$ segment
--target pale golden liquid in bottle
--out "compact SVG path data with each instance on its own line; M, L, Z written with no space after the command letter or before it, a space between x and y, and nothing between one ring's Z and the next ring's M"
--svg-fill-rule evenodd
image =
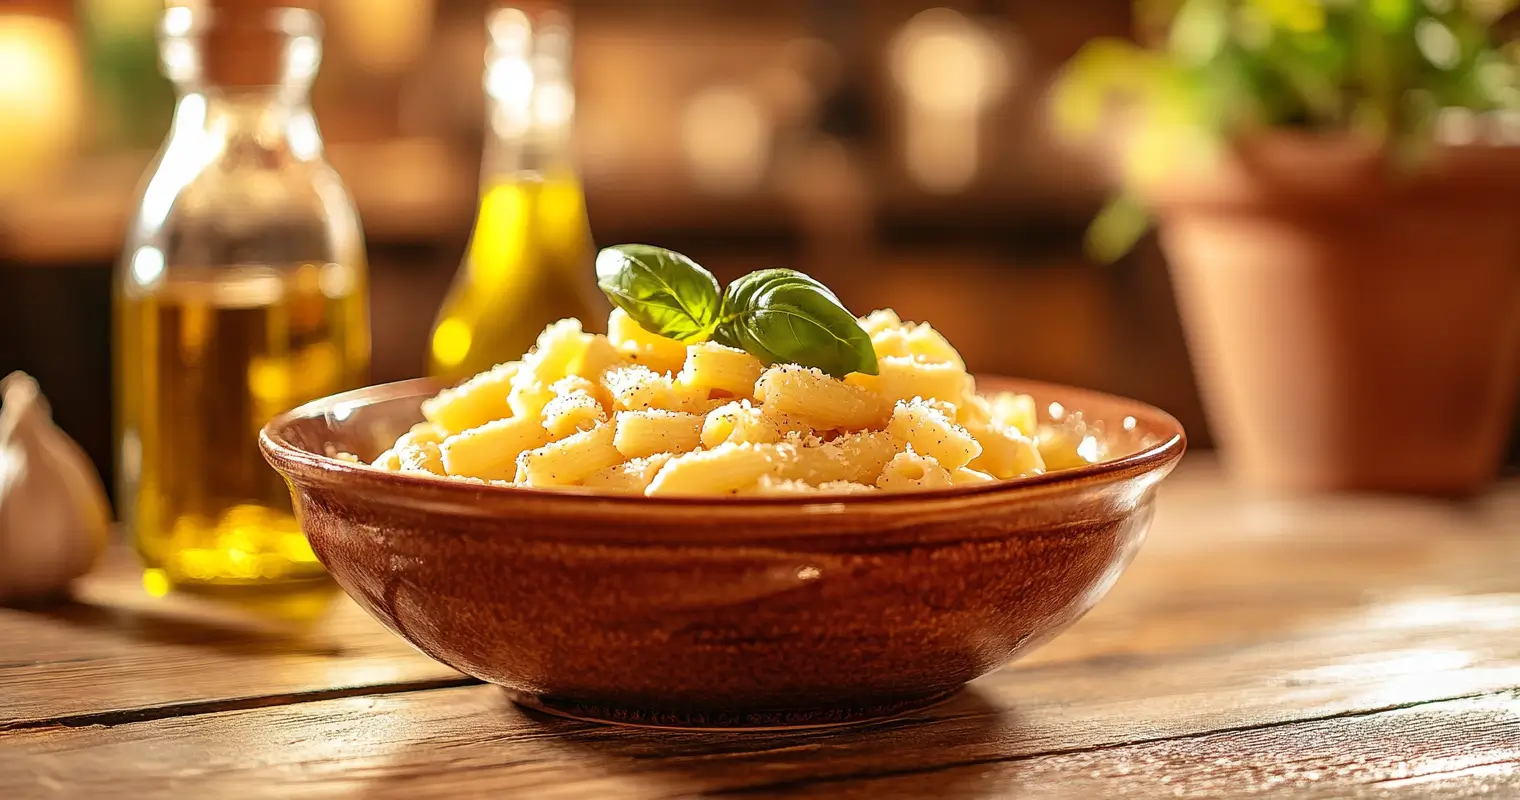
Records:
M516 360L530 347L547 324L568 317L580 318L588 330L597 330L606 313L595 288L590 235L580 183L572 176L508 178L487 185L482 193L481 204L466 261L441 308L431 341L428 373L451 384L505 361Z
M119 295L118 370L123 512L148 571L144 580L149 589L243 587L282 588L327 579L293 516L287 486L259 453L256 434L271 417L304 402L360 385L367 367L369 341L362 270L335 264L282 267L231 267L201 271L171 268L159 286Z

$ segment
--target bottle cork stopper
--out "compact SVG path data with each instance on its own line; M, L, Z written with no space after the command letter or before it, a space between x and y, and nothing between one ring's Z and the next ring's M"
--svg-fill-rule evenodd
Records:
M277 13L280 9L295 8L310 10L312 3L295 0L214 0L200 4L213 15L201 39L202 67L205 80L214 85L237 87L276 85L282 81L284 69L284 56L291 34L277 24Z

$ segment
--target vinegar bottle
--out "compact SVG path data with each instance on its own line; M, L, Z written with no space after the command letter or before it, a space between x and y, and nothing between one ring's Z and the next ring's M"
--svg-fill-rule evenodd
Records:
M119 508L146 567L145 584L155 594L171 588L239 593L317 587L328 580L293 516L287 488L257 451L257 432L271 416L304 402L363 384L369 356L366 262L358 219L344 187L328 163L307 97L321 54L321 21L313 12L240 2L215 11L172 6L163 16L159 33L161 65L178 92L170 135L145 183L115 280Z
M581 184L570 153L575 100L570 73L570 29L568 17L556 10L531 17L518 8L500 8L488 17L490 39L485 76L488 121L478 210L468 250L435 322L429 349L429 374L449 384L524 354L547 323L568 317L579 317L589 330L596 330L608 311L594 284L592 245Z

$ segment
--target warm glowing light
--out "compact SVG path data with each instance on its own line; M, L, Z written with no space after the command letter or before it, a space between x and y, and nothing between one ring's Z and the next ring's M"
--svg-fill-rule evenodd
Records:
M147 286L153 283L161 277L166 265L165 256L159 248L151 246L144 246L137 249L132 256L130 270L133 280L140 286Z
M372 74L393 75L401 73L422 54L433 31L435 0L325 0L323 14L330 18L342 41L347 43L350 56L356 65Z
M1090 463L1098 461L1100 456L1099 443L1095 437L1090 435L1084 437L1077 446L1076 450L1077 454L1085 460Z
M83 99L82 81L73 36L67 25L56 19L0 13L0 77L0 118L5 122L0 128L0 188L29 182L55 166L71 151L80 121Z
M921 187L944 194L962 190L974 180L980 165L979 139L982 119L988 109L1007 89L1010 71L1007 54L982 25L954 10L936 7L919 13L904 26L890 46L891 72L904 97L904 159L909 174Z
M449 318L439 324L432 337L431 348L434 360L444 367L451 367L461 363L469 351L472 341L472 336L469 326L460 318Z
M710 190L724 192L736 192L750 189L760 181L769 156L771 133L770 120L751 95L735 87L711 87L700 92L690 100L682 116L681 135L684 153L690 173L697 182Z
M151 597L165 597L171 590L171 582L163 569L150 568L144 570L142 581L144 589Z
M293 155L302 160L313 160L322 153L322 141L313 114L308 110L292 115L286 129L286 136L289 147Z

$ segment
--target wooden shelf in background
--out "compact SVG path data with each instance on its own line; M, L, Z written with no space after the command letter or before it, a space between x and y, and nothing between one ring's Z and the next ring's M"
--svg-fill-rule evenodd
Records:
M84 159L54 184L19 197L0 200L0 259L32 265L71 263L114 258L122 243L138 189L154 155L145 151ZM370 143L343 143L328 146L329 159L347 183L369 237L381 241L432 238L441 230L467 223L473 211L477 170L475 158L457 152L439 139L416 138Z

